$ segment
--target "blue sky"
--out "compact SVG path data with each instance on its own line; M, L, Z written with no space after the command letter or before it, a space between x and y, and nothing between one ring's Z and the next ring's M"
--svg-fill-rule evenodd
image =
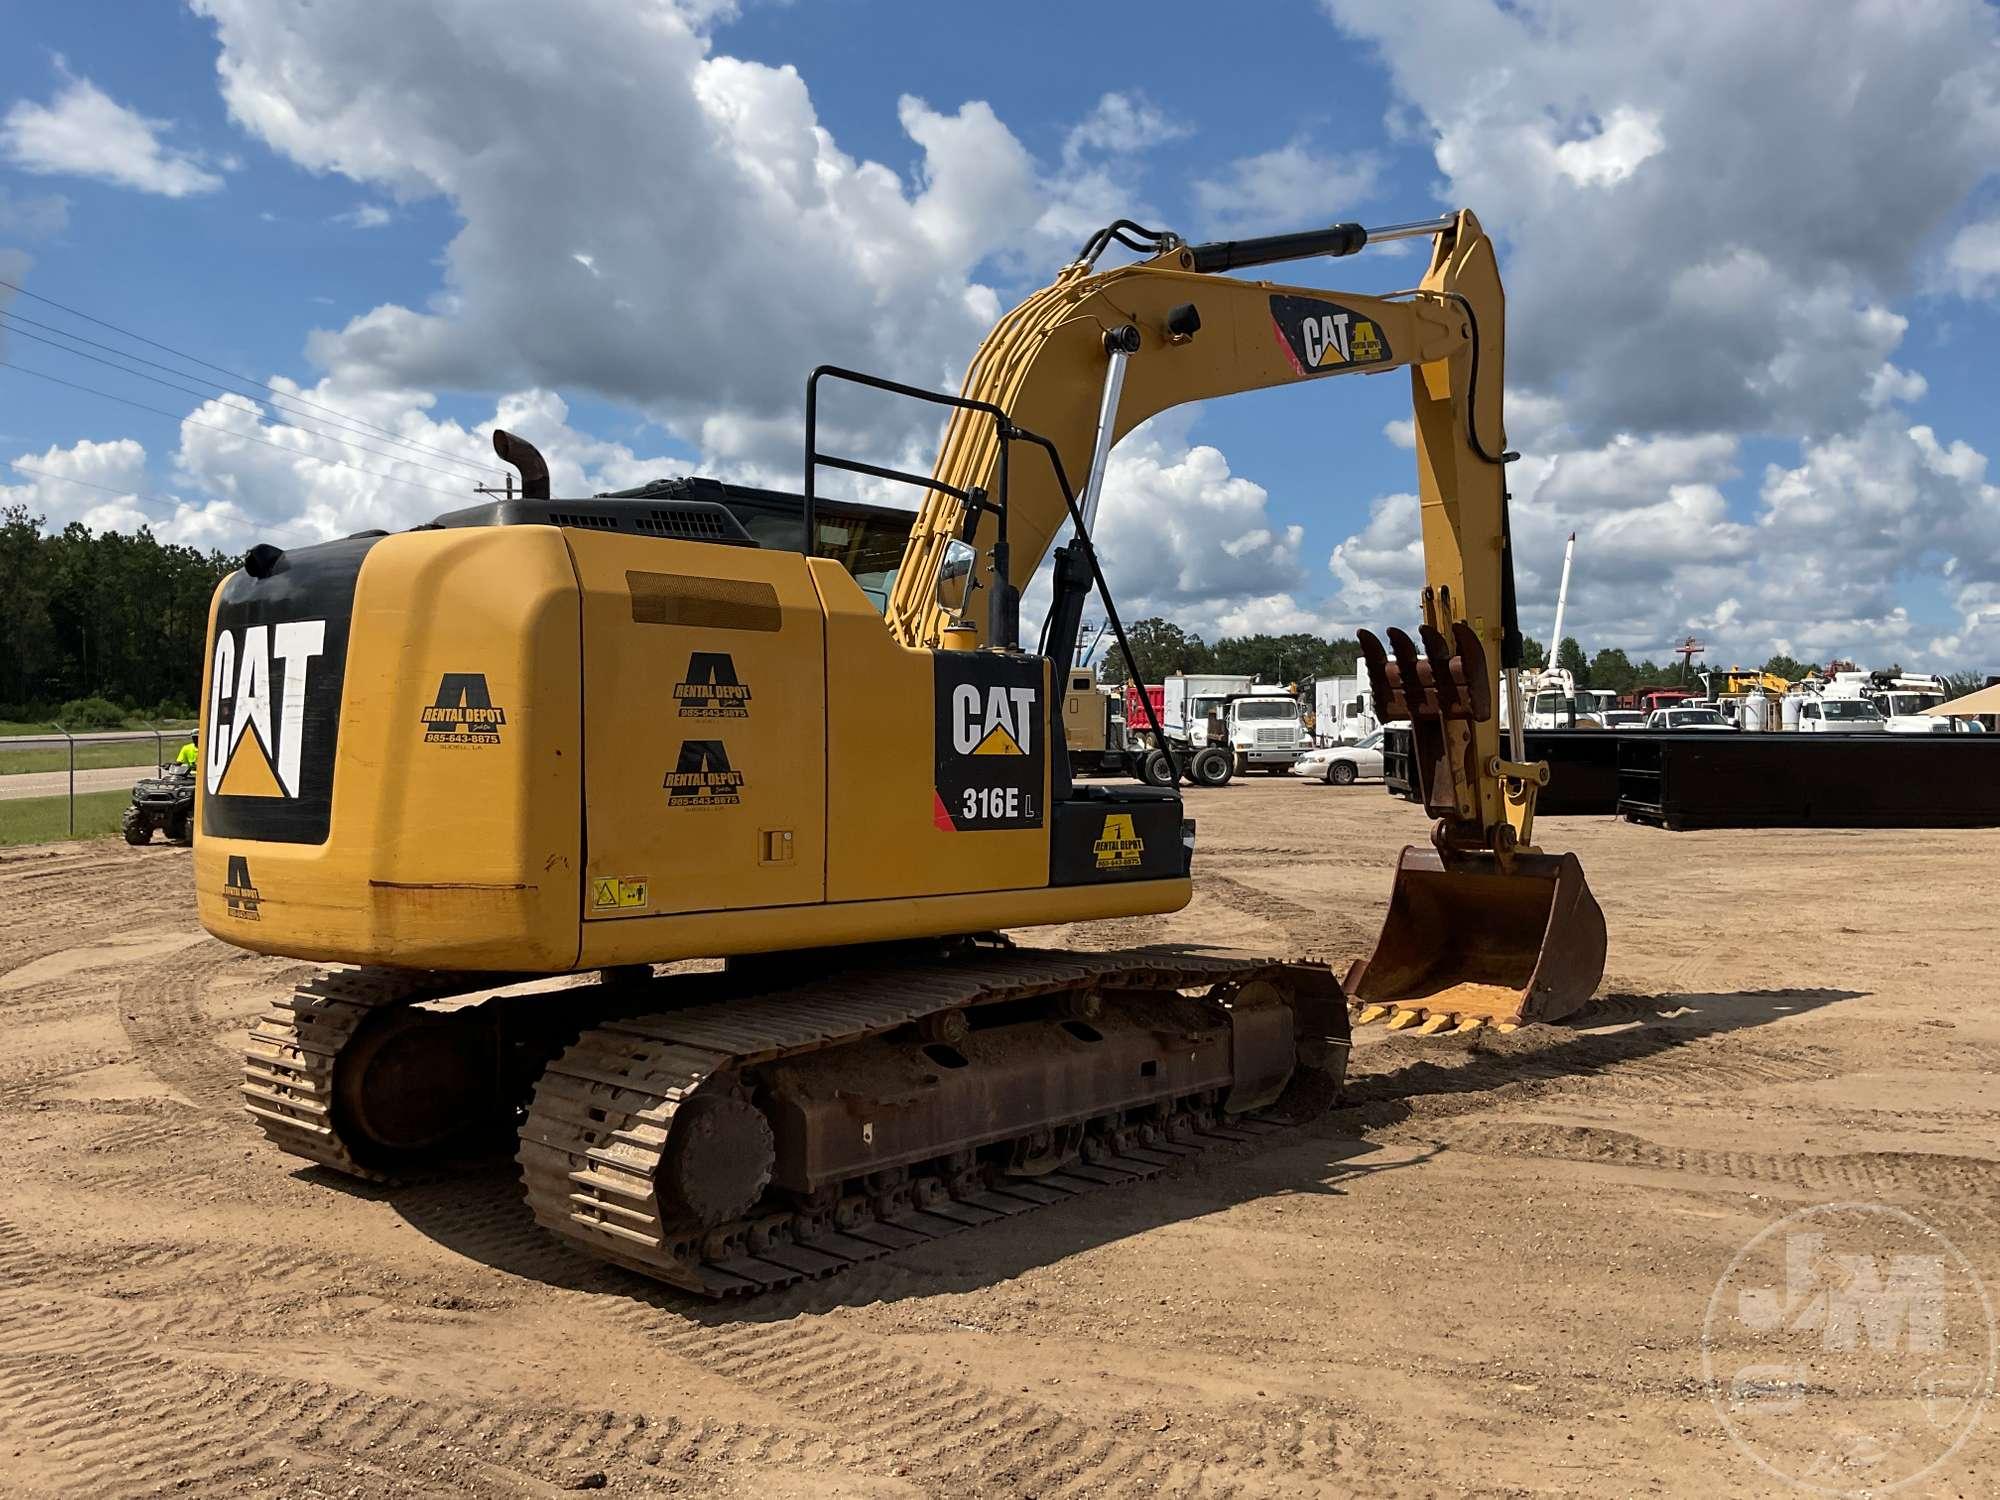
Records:
M1656 652L1689 631L1746 660L1775 650L2000 668L2000 510L1984 462L1999 253L1994 12L1975 0L1900 19L1823 0L1637 8L1450 0L1288 4L1051 10L840 1L731 8L417 0L318 9L274 0L140 7L83 0L31 10L0 57L0 274L33 293L387 428L469 477L496 414L548 445L560 479L601 486L693 466L782 483L795 470L797 394L820 357L942 381L970 356L982 319L1050 276L1086 227L1123 212L1204 238L1352 218L1385 224L1465 202L1498 237L1513 297L1510 403L1526 624L1545 633L1563 534L1582 531L1571 614L1585 643ZM1388 624L1414 606L1412 456L1385 428L1407 412L1400 375L1245 396L1153 425L1122 448L1104 524L1121 596L1206 631ZM0 494L60 521L136 522L214 545L414 521L458 502L455 481L213 408L200 418L389 476L371 479L0 369ZM0 357L188 416L201 400L39 345L31 318L174 364L172 358L0 288ZM1368 255L1288 271L1303 283L1380 290L1415 280L1416 257ZM814 169L850 198L821 216ZM885 201L864 163L894 175ZM1810 18L1811 47L1783 42Z

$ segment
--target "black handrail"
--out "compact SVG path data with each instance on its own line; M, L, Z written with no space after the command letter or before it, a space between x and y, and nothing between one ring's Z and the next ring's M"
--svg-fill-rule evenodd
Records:
M1093 542L1084 526L1081 511L1056 445L1044 436L1009 424L1008 436L1035 444L1046 452L1084 552L1128 672L1128 682L1137 683L1156 746L1168 760L1171 784L1178 787L1181 779L1179 764L1166 740L1157 709L1148 694L1098 560Z
M1008 522L1009 451L1012 441L1025 441L1040 447L1047 454L1126 666L1129 681L1138 684L1155 744L1169 762L1171 784L1180 785L1180 768L1166 739L1158 711L1147 693L1056 444L1043 435L1015 426L1002 408L992 403L944 394L843 367L821 365L809 375L806 399L806 446L803 507L804 555L812 557L815 537L816 470L822 465L949 494L965 505L969 517L985 510L995 515L997 532L993 553L994 595L989 614L989 638L1006 649L1019 650L1018 598L1009 577ZM817 387L824 376L946 407L986 414L993 419L997 446L996 499L990 501L975 487L965 491L926 475L919 475L823 453L817 446Z
M993 595L989 605L989 638L1010 650L1019 648L1018 594L1011 583L1008 529L1008 437L1012 427L1004 411L994 404L960 396L952 396L842 367L821 365L809 375L806 403L806 452L803 507L804 555L812 557L816 533L816 470L822 465L936 491L958 499L971 517L983 509L996 517L996 538L992 549ZM962 490L933 478L822 453L817 444L817 387L822 377L829 377L945 407L981 413L992 417L998 449L997 498L989 501L976 490Z

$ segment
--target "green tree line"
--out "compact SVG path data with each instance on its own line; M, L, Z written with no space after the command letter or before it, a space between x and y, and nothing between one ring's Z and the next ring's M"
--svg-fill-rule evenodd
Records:
M42 519L18 505L0 509L0 718L27 722L57 720L69 728L99 728L128 714L191 718L198 693L210 599L218 581L237 566L236 557L158 541L146 527L134 534L94 532L77 523L46 533Z
M1306 633L1223 637L1211 643L1167 620L1153 616L1128 625L1126 632L1143 681L1158 683L1166 674L1208 672L1253 675L1270 684L1306 681L1319 676L1350 675L1358 671L1359 647L1354 639L1329 640ZM1114 640L1106 638L1098 646L1093 660L1105 682L1123 682L1126 676L1125 664Z
M1684 686L1699 691L1701 667L1675 659L1661 665L1648 658L1634 665L1624 650L1606 647L1587 657L1576 637L1565 636L1558 648L1556 666L1570 671L1579 689L1607 690L1623 696L1656 688ZM1803 662L1785 653L1776 653L1763 662L1760 670L1795 683L1814 671L1825 673L1857 670L1854 662L1840 658L1824 664ZM1955 697L1984 686L1985 674L1972 671L1944 674L1944 680ZM1530 642L1531 655L1541 650L1538 643ZM1901 667L1892 665L1888 670L1899 674Z
M1143 681L1156 683L1171 672L1253 674L1270 683L1300 683L1319 676L1352 675L1358 670L1359 646L1354 639L1326 639L1303 633L1223 637L1212 643L1164 618L1150 617L1128 625L1127 634ZM1647 659L1634 664L1623 649L1604 648L1589 656L1575 637L1566 635L1557 647L1555 665L1571 672L1579 689L1595 688L1626 695L1658 688L1685 686L1700 691L1699 670L1675 658L1663 664ZM1854 670L1853 662L1836 661L1819 666L1776 653L1763 663L1762 670L1795 682L1811 671ZM1098 641L1092 658L1105 682L1123 682L1127 671L1114 641ZM1524 667L1537 670L1550 664L1546 645L1530 637L1524 639ZM1955 695L1971 692L1984 684L1984 674L1965 671L1945 677Z

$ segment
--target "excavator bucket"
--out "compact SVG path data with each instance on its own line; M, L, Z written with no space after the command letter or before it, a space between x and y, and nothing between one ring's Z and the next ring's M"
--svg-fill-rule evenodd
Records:
M1587 1004L1603 974L1607 927L1575 855L1519 854L1505 873L1491 852L1453 853L1448 860L1430 846L1403 849L1387 915L1372 956L1351 966L1344 985L1362 1023L1385 1019L1394 1030L1415 1027L1424 1033L1474 1031L1485 1025L1510 1030L1524 1022L1558 1020Z

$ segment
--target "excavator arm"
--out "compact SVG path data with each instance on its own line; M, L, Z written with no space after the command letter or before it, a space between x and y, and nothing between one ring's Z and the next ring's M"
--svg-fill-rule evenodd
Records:
M1541 856L1531 843L1535 795L1548 771L1502 743L1497 705L1520 663L1507 514L1503 412L1504 298L1492 245L1469 210L1436 221L1373 231L1353 226L1198 246L1126 224L1100 235L1050 284L1004 316L976 353L961 394L987 409L955 411L886 611L891 632L909 645L1007 648L1014 601L1073 515L1065 484L1075 483L1085 532L1092 524L1109 448L1136 425L1175 405L1269 387L1406 368L1411 384L1425 576L1418 633L1361 634L1379 712L1411 720L1422 798L1435 819L1430 848L1405 850L1381 942L1348 979L1355 998L1394 1023L1459 1028L1556 1016L1584 1004L1603 970L1603 921L1573 856ZM1376 238L1430 237L1432 260L1416 289L1378 297L1241 279L1219 273L1306 257L1352 254ZM936 580L954 541L972 545L978 586L1001 592L1002 607L957 617L939 606ZM1027 454L1003 466L1004 429L988 415L996 407L1015 428L1048 440L1061 467ZM1099 272L1093 263L1111 237L1153 251L1146 260ZM1005 546L993 508L968 508L961 496L1005 496Z

